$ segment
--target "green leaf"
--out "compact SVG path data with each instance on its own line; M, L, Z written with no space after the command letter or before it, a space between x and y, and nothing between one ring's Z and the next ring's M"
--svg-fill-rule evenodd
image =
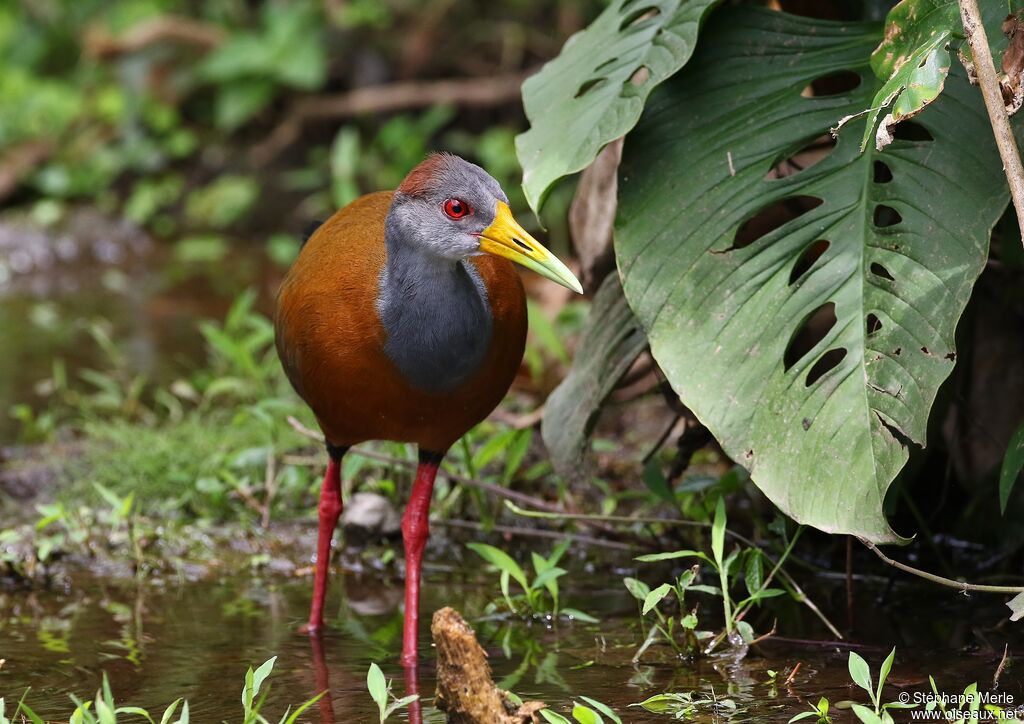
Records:
M277 657L277 655L269 659L259 666L255 671L252 678L252 691L254 696L259 693L264 682L273 670Z
M787 515L826 532L853 534L881 543L903 540L888 525L882 506L886 490L909 456L909 445L924 445L929 410L956 357L954 329L986 260L990 231L1008 201L1004 180L980 96L959 70L951 74L942 96L914 120L931 134L933 141L896 141L883 152L859 152L858 138L842 133L834 150L801 171L773 179L772 168L824 137L832 119L865 107L877 84L865 60L879 39L877 24L835 24L747 7L730 7L714 13L694 59L651 98L644 117L625 142L615 243L627 300L646 330L654 356L680 398L712 432L727 453L750 471L753 482ZM844 70L854 71L863 79L858 89L834 96L805 97L800 94L812 81ZM745 224L767 210L793 218L758 238Z
M875 147L879 152L893 141L892 127L897 123L917 115L942 92L950 67L950 57L946 48L950 39L950 34L948 30L939 32L924 45L916 50L893 74L877 92L867 110L846 116L839 121L834 133L851 120L867 112L867 121L860 147L863 152L875 130L879 113L892 104L892 111L884 117L877 129Z
M273 83L261 78L235 80L220 87L215 100L215 115L216 125L223 130L232 131L251 119L268 105L276 94Z
M1011 492L1021 473L1024 468L1024 425L1020 426L1012 435L1003 460L1000 476L999 495L1001 512L1005 514Z
M164 711L159 724L170 724L171 720L179 705L183 700L179 697L167 707Z
M677 551L654 554L647 554L636 557L635 560L642 562L656 562L687 557L697 557L707 561L712 562L703 552L686 549Z
M890 674L896 653L896 648L894 647L882 664L879 673L879 679L876 692L875 699L876 702L881 701L882 692L885 682Z
M852 708L855 714L863 724L883 724L883 720L875 712L860 704L853 704Z
M572 722L563 716L549 709L540 709L540 715L550 724L572 724Z
M671 584L665 583L650 591L647 595L644 600L642 611L642 615L646 615L652 608L654 608L673 590Z
M748 591L752 596L757 594L761 590L764 581L762 553L759 550L751 549L746 557L744 576L744 580Z
M736 622L735 626L741 637L746 644L752 643L756 637L753 627L745 621L741 620Z
M717 565L720 570L724 569L723 573L727 572L728 568L725 564L724 559L724 543L727 520L724 499L723 497L719 497L716 504L716 508L712 526L712 554Z
M1011 610L1010 620L1015 622L1024 618L1024 592L1016 596L1007 603L1007 605Z
M298 707L295 711L289 714L286 712L285 716L282 717L280 724L294 724L297 720L299 716L328 693L326 689L315 696L311 698Z
M869 693L869 695L874 695L873 686L869 667L867 663L858 653L850 651L848 662L848 668L851 679L859 686Z
M525 592L531 590L525 574L520 565L503 551L490 545L479 543L470 543L466 546L475 552L488 562L509 575L519 583Z
M615 724L622 724L620 717L609 707L601 702L586 696L580 696L581 699L589 704L599 712L610 719Z
M553 597L557 597L557 580L568 572L563 568L555 567L546 570L542 573L535 577L531 588L534 589L543 586L547 588Z
M574 718L580 724L604 724L603 719L597 712L590 708L575 702L574 703L572 714Z
M639 601L644 601L650 590L649 586L645 583L637 579L628 577L623 579L623 583L631 595Z
M379 710L380 721L384 722L388 701L388 687L387 682L379 666L375 663L371 663L367 675L367 688L373 700L377 705Z
M884 83L871 102L861 145L863 151L875 129L879 112L892 104L892 110L882 121L876 135L876 150L880 150L893 141L891 127L897 123L915 115L937 98L942 91L950 66L949 54L946 48L952 38L963 33L957 0L904 0L891 10L887 18L883 40L871 55L871 68ZM853 116L840 120L840 126Z
M886 18L883 39L871 55L871 68L877 77L884 81L892 77L894 73L918 54L920 49L930 44L940 35L963 35L957 0L902 0L891 9Z
M524 170L523 187L529 204L538 212L549 189L558 178L583 170L606 144L624 135L635 125L650 91L681 68L691 57L703 19L717 0L614 0L591 25L568 40L559 55L523 84L523 104L532 128L516 138L516 151Z
M569 482L579 482L586 479L592 470L592 461L585 455L590 447L590 439L604 402L644 349L647 343L636 319L626 303L616 274L611 274L604 281L594 297L587 322L583 330L569 374L548 397L540 431L556 472Z
M682 705L690 704L692 698L684 694L672 693L664 693L662 694L654 695L643 701L629 706L638 706L653 713L669 713Z
M575 608L565 607L560 610L562 614L576 620L586 623L600 623L599 619Z

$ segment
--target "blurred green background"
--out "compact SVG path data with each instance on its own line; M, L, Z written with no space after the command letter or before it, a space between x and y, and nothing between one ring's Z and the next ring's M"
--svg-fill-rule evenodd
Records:
M481 163L504 185L521 217L525 215L512 139L525 126L519 95L520 79L558 52L564 40L602 10L600 0L514 0L498 3L468 0L115 0L1 0L0 9L0 393L0 444L49 440L62 424L54 399L84 390L120 414L142 411L148 383L166 385L207 362L197 319L220 319L241 292L255 289L254 309L268 313L279 278L296 253L304 229L362 193L394 186L429 150L446 149ZM546 238L557 253L568 246L564 217L572 188L562 188L545 210Z

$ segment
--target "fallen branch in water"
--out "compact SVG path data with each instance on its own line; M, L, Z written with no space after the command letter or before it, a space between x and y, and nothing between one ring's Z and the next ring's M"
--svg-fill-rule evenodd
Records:
M537 721L535 713L547 706L539 701L526 702L518 707L509 700L508 695L494 684L486 653L478 643L473 630L453 608L446 607L437 611L432 618L431 633L437 652L437 680L436 707L447 714L448 724L524 724Z
M520 85L536 68L523 72L487 78L473 78L433 81L413 81L358 88L346 93L303 98L295 102L285 117L266 138L253 147L249 157L255 164L266 164L300 137L304 124L317 120L335 120L364 114L385 113L446 104L468 107L488 107L517 101L520 96Z
M1007 594L1019 594L1024 593L1024 587L1016 586L1002 586L978 584L974 584L943 577L899 562L886 556L874 543L863 538L859 538L862 544L871 550L885 563L897 569L943 586L958 589L963 593L970 592L968 591Z

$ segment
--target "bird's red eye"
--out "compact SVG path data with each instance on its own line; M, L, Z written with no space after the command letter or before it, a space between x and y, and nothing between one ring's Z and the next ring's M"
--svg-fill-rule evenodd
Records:
M471 213L471 208L468 203L460 199L454 198L449 198L443 202L443 209L446 215L453 219L460 219Z

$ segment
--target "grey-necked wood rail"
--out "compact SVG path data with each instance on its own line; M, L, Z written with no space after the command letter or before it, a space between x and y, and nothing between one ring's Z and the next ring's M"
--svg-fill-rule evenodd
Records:
M315 414L326 440L329 460L319 499L319 528L313 596L308 626L311 632L322 628L331 541L342 508L340 462L347 448L370 439L415 443L419 450L419 465L402 523L406 562L406 587L402 661L408 665L416 662L418 609L422 554L427 540L429 506L436 472L447 449L498 405L510 386L522 359L528 325L524 289L513 261L577 292L583 291L573 273L516 222L500 185L480 167L449 154L434 154L414 168L395 191L368 194L345 206L313 233L287 275L279 293L275 323L277 350L289 380Z

